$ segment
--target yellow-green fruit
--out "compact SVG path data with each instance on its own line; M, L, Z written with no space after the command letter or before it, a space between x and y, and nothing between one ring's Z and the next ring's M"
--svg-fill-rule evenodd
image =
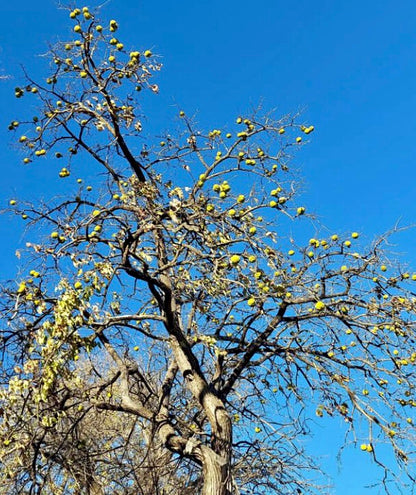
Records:
M81 71L79 74L81 78L86 78L88 74L87 73L86 71Z
M249 298L247 302L248 306L252 307L253 306L256 304L255 298L251 297L252 298Z
M179 113L180 118L181 117L184 117L185 115L185 113L182 109Z
M16 200L11 200L10 199L9 204L12 206L16 205Z
M351 235L351 237L355 239L359 237L359 233L355 232L354 231Z
M110 62L114 62L116 59L116 57L112 55L108 57L108 61Z
M281 135L285 133L285 129L284 128L280 128L282 129L279 129L279 134L281 134Z
M336 235L332 235L331 238L332 241L337 241L338 239L338 235L334 234Z
M257 259L255 255L250 255L248 258L248 260L250 263L254 263L256 260Z
M269 202L269 206L273 208L274 208L279 204L275 201L273 200Z
M96 29L97 32L101 32L103 31L103 27L101 25L97 25L95 29Z
M380 270L384 272L388 269L387 268L385 265L381 265Z
M257 433L261 432L261 428L259 427L255 427L255 432Z
M241 258L239 255L233 255L230 257L230 261L232 265L236 265L240 262Z
M123 43L117 43L116 46L117 50L122 50L124 47Z
M319 311L323 310L325 308L325 304L321 301L319 301L315 304L315 308Z
M25 282L21 282L17 290L17 293L21 293L25 291L26 287L26 283Z
M82 29L80 25L76 25L74 28L74 32L79 33L77 32L81 32Z
M134 346L133 350L134 348L134 351L138 351L139 350L139 346Z
M56 239L59 238L59 233L57 232L52 232L50 235L50 236L52 239Z
M76 281L78 282L75 282L74 287L75 289L79 289L82 288L82 283L80 281Z
M95 210L92 212L92 216L95 217L99 216L101 212L99 211L101 210Z
M299 143L303 140L302 139L301 137L297 137L296 140L297 143Z
M146 50L144 53L144 56L147 57L147 58L152 56L152 52L150 50Z
M302 215L304 214L306 210L305 207L298 207L297 209L297 213L298 215Z
M252 227L249 229L249 233L250 235L254 235L257 231L256 227L252 226L254 227Z
M237 212L236 211L235 209L230 209L228 213L228 216L233 217L235 216Z
M239 124L243 123L242 122L242 118L240 117L239 117L236 119L236 123Z

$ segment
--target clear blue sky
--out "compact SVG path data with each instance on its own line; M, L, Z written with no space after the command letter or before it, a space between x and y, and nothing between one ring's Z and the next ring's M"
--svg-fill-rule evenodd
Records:
M102 16L118 19L123 43L139 49L149 48L163 57L164 69L158 81L161 91L150 108L148 126L167 130L179 107L196 116L202 126L211 128L223 126L261 103L265 109L274 108L282 114L303 109L305 122L315 124L316 131L311 137L311 143L298 154L294 164L301 168L304 181L304 204L317 214L322 224L335 231L360 231L368 242L389 229L399 220L404 225L414 223L416 219L415 182L416 134L416 3L412 0L352 0L348 2L322 1L240 0L194 0L172 1L114 0L105 3ZM0 121L1 205L6 205L10 197L38 196L45 188L59 188L55 173L42 169L42 162L34 163L30 170L21 164L21 158L11 145L7 127L9 121L22 116L22 102L13 98L13 87L19 85L20 63L35 76L45 78L45 59L37 56L46 52L48 42L67 38L69 25L66 11L57 10L55 0L21 0L17 2L2 2L0 9L2 24L0 32L0 74L9 75L10 79L0 81L1 114ZM335 472L335 495L377 493L376 489L362 490L362 485L370 480L372 472L365 463L363 455L356 451L346 455L342 472ZM15 248L21 237L22 225L0 217L0 234L4 240L0 247L2 277L13 277L16 267ZM397 245L395 249L416 268L414 246L415 230L410 230L393 238ZM322 454L336 453L333 440L337 424L321 432L314 449ZM89 2L90 8L101 2Z

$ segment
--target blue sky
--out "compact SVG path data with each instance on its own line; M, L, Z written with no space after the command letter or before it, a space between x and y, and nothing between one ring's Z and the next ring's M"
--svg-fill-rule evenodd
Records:
M118 19L124 44L161 54L164 69L158 80L161 92L145 109L149 114L148 126L163 131L175 126L174 119L179 107L192 115L206 128L221 128L261 104L266 109L274 108L281 114L303 110L303 121L316 126L310 143L301 150L294 162L304 180L304 204L316 214L320 222L332 231L362 231L367 242L390 229L399 221L401 225L411 225L416 219L415 185L416 45L416 2L408 0L390 0L336 2L332 0L311 1L249 0L172 1L112 0L104 4L103 17ZM13 88L20 83L21 63L36 77L45 78L46 61L40 55L46 52L48 42L69 37L69 25L66 11L56 9L57 2L50 0L15 2L2 2L0 9L2 24L0 32L0 74L9 75L10 79L0 80L1 113L0 118L2 185L0 204L5 206L10 198L41 195L46 184L49 190L58 187L56 177L36 163L29 169L21 165L21 157L11 145L11 136L7 130L8 122L22 116L22 102L13 98ZM361 490L362 485L370 480L371 472L358 451L346 455L342 472L335 473L335 494L378 493L373 489ZM0 233L6 241L0 245L0 265L3 277L12 277L16 269L15 247L21 242L22 225L4 218L0 219ZM393 236L393 249L415 268L414 229ZM334 444L327 437L335 435L336 425L330 430L323 430L316 444L316 452L335 454ZM89 2L90 8L105 2Z

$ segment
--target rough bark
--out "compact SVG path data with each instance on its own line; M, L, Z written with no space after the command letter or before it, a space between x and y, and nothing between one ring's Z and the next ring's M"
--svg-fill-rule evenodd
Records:
M217 454L211 448L203 448L203 472L204 482L202 491L202 495L231 495L231 480L229 460Z

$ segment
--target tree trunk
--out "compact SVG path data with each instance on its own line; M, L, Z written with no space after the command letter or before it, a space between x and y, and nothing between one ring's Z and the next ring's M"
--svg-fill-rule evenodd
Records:
M230 468L231 467L228 459L225 459L214 452L211 448L202 445L203 459L203 487L201 495L232 495L232 488Z

